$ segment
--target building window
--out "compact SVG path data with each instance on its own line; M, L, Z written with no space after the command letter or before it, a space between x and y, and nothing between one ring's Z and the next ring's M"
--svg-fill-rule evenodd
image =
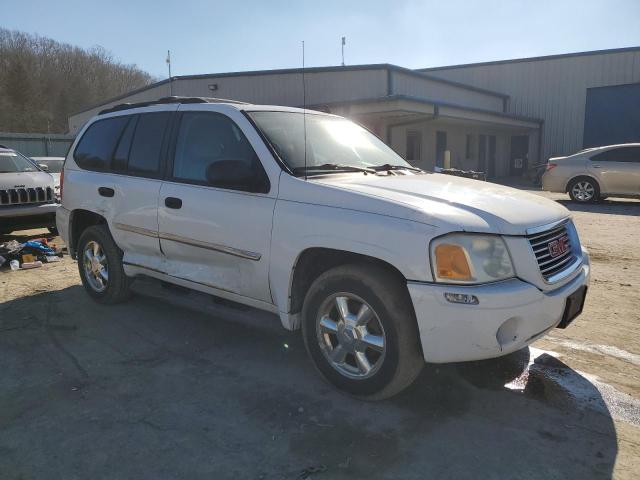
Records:
M447 131L436 131L436 147L435 151L436 155L436 166L440 167L444 167L444 162L445 152L447 149Z
M422 137L421 132L417 131L408 131L406 141L406 161L421 161L421 149Z
M467 134L466 137L466 141L465 158L468 159L472 159L474 156L474 138L473 134Z

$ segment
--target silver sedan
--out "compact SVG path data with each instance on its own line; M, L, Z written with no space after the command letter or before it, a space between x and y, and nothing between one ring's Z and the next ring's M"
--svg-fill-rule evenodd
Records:
M608 196L636 197L640 195L640 143L613 145L587 149L566 157L555 157L549 159L546 170L542 178L543 189L552 192L568 193L573 201L584 203L595 202Z

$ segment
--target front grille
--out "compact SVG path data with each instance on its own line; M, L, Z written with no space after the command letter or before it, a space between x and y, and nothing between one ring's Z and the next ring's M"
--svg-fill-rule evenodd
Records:
M527 236L537 261L541 274L546 281L550 281L554 276L562 272L573 265L577 257L575 253L575 249L578 245L572 245L572 238L567 228L567 221L546 231L533 234Z
M48 203L53 202L54 194L52 187L36 187L34 188L26 188L0 189L0 206L11 206L27 204Z

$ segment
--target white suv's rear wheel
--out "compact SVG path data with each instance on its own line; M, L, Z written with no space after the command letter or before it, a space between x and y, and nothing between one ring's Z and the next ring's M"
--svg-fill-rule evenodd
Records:
M102 247L97 241L91 240L84 245L83 251L81 257L82 267L84 270L84 277L92 290L98 293L105 291L108 285L108 264L106 256Z
M95 225L87 228L80 237L77 250L78 254L78 268L82 282L88 294L95 300L100 303L110 304L117 303L127 300L130 295L129 287L131 280L125 275L122 263L122 252L115 243L107 227L103 225Z
M370 400L377 400L393 396L411 384L425 364L419 348L419 336L411 302L405 286L391 273L380 267L365 265L347 265L330 269L315 280L305 298L302 314L302 327L304 340L308 352L322 376L339 389L354 396Z

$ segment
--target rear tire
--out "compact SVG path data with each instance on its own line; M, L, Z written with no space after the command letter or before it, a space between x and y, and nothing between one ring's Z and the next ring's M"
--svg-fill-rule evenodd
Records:
M572 200L579 203L594 203L600 200L600 191L599 184L593 179L589 177L578 177L570 182L568 189L568 192Z
M123 253L115 243L106 225L94 225L83 231L78 242L78 268L82 282L87 292L96 302L104 304L114 304L126 301L130 296L130 285L133 280L125 275L122 261Z
M385 269L369 265L344 265L329 270L318 277L311 286L305 298L302 311L302 332L306 348L317 369L326 380L341 391L365 400L379 400L391 397L409 386L419 374L425 363L420 349L418 329L410 297L401 280Z

